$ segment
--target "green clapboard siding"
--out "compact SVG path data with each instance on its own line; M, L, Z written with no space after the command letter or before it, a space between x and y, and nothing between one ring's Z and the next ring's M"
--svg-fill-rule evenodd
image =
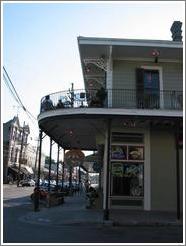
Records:
M135 76L136 68L138 68L142 66L158 66L162 67L163 71L163 85L164 83L163 89L166 90L183 90L183 75L182 64L180 63L160 63L156 64L152 62L144 62L124 61L114 61L113 64L113 89L136 89L136 80Z
M160 130L152 130L150 138L151 142L150 150L151 150L150 156L151 160L151 206L152 210L157 210L176 211L176 155L174 137L174 133L170 131Z
M180 63L160 63L156 64L152 62L145 62L137 61L139 62L132 61L128 61L117 60L113 61L113 92L112 96L113 100L113 106L124 105L127 107L135 107L136 101L136 97L135 93L132 93L132 90L136 90L136 68L140 68L142 66L157 66L162 67L163 73L163 90L169 90L182 91L183 89L183 79L182 64ZM127 91L122 91L121 89L125 89Z

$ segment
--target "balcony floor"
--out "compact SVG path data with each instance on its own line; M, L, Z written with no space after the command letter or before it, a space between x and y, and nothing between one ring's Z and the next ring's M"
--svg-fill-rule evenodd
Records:
M145 119L148 123L149 120L154 121L169 120L169 119L173 120L177 118L183 118L182 111L164 110L160 110L126 109L102 108L70 108L66 109L61 109L46 111L42 113L38 116L39 125L41 129L57 143L61 145L65 149L75 148L79 148L85 150L96 150L96 136L102 134L104 137L107 126L107 120L108 118L120 120L121 119L133 119L144 122Z

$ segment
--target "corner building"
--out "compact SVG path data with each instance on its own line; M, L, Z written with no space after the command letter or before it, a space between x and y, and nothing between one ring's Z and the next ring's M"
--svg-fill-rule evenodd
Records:
M85 88L81 90L75 90L55 93L49 96L55 106L51 109L41 112L38 118L40 128L64 149L79 148L83 150L98 150L99 160L101 171L101 185L103 196L102 206L105 218L108 218L109 209L137 209L153 211L176 211L178 215L182 211L183 197L183 153L182 149L183 115L183 43L178 39L170 41L164 40L112 39L108 38L78 37L78 43ZM64 108L57 108L59 98L64 103ZM71 99L69 103L67 98Z

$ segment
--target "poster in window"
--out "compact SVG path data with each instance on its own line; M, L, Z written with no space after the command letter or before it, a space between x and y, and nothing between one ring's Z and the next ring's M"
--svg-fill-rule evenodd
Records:
M126 160L127 158L127 146L123 146L113 145L111 149L111 159L118 160Z
M128 159L131 160L144 160L144 148L140 146L141 147L137 146L129 146L129 152L128 152L129 154Z
M119 177L123 177L123 164L121 163L112 163L112 175L115 176Z
M123 176L124 178L128 178L130 185L130 196L142 196L143 194L143 164L136 163L138 164L132 163L133 164L129 163L131 164L124 164L124 172Z

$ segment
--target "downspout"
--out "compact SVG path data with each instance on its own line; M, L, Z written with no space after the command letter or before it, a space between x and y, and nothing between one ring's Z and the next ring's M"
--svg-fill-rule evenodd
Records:
M107 142L105 143L107 143L106 152L106 159L105 166L106 164L105 173L105 194L103 194L104 196L104 220L109 220L109 175L110 159L110 146L111 130L111 119L108 119L107 128L107 133L106 137Z
M177 219L180 220L180 168L179 161L180 163L179 154L179 120L178 120L174 123L176 124L175 129L175 135L176 151L176 193L177 191L176 196L178 197L176 197L177 213Z

